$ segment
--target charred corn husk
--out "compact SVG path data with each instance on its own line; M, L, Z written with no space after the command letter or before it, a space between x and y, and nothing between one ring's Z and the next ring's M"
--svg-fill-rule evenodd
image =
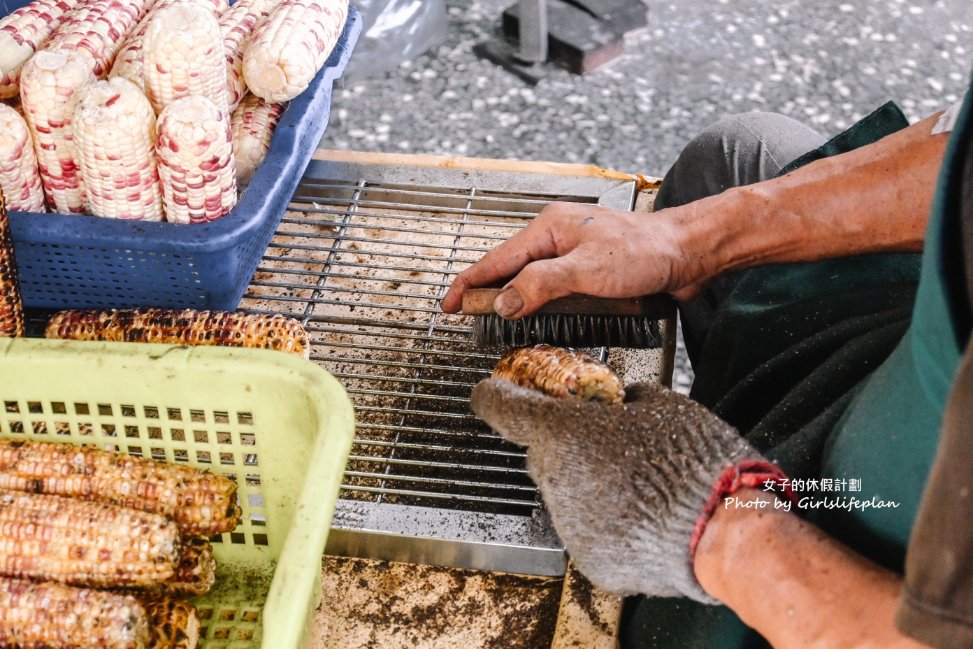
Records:
M178 557L179 535L176 525L163 516L109 504L51 495L2 490L0 494L0 576L54 581L76 585L100 587L154 585L172 577Z
M289 101L305 90L326 61L342 33L348 12L348 0L282 0L264 21L257 26L244 54L243 71L246 84L254 94L270 102Z
M24 323L23 312L12 242L2 189L0 189L0 337L19 337L24 335Z
M221 112L229 114L226 90L226 65L223 50L222 36L217 19L209 7L183 2L164 7L155 14L149 23L143 41L143 69L146 94L157 114L178 99L193 96L205 97L214 103Z
M147 0L87 0L66 18L50 38L44 50L68 50L75 51L84 56L95 76L100 79L106 78L116 56L128 34L132 32L146 10Z
M78 498L88 501L98 501L170 517L185 536L207 536L233 530L239 521L240 511L236 497L236 484L229 478L183 465L171 464L88 447L17 440L0 440L0 489L25 491Z
M252 94L246 96L233 113L231 120L233 151L237 169L236 176L238 184L248 184L268 152L275 128L284 110L284 103L269 103Z
M56 583L0 578L0 646L26 649L68 647L96 647L104 649L134 649L145 647L150 635L145 611L132 595L70 586Z
M148 620L149 631L147 649L192 649L197 646L199 638L200 622L196 607L187 601L163 596L139 596L139 602L145 610Z
M557 348L546 345L538 345L534 347L517 348L506 353L498 362L492 374L493 378L504 379L525 387L535 389L553 397L600 401L612 404L622 403L624 396L624 389L620 378L606 365L587 355L568 349Z
M120 76L129 79L144 92L143 46L145 34L152 19L159 10L176 2L184 2L188 0L159 0L153 4L148 12L125 41L115 60L110 72L110 77L116 77ZM212 6L216 17L221 16L227 8L227 0L202 0L203 6Z
M207 98L199 96L189 96L169 104L159 116L156 150L163 193L164 210L168 222L186 224L204 223L221 218L232 210L237 201L236 170L232 149L229 115Z
M24 63L42 46L70 12L81 3L81 0L35 0L0 19L0 98L11 98L19 93L19 76Z
M72 127L73 114L79 90L95 78L86 59L77 52L45 50L37 53L24 67L21 77L21 94L26 120L31 131L40 173L48 207L54 212L67 213L83 213L85 202L84 189L78 166Z
M68 310L56 313L48 321L46 332L47 338L128 342L147 342L201 346L222 346L270 349L287 352L306 357L310 351L307 332L298 320L277 314L251 314L236 312L154 309L135 310L95 311Z
M157 589L169 593L186 596L197 596L207 593L215 583L216 575L216 561L214 556L212 544L206 539L199 537L186 537L181 540L179 558L172 578L158 586Z
M229 109L232 113L248 92L243 75L243 61L245 49L257 25L267 17L280 0L239 0L220 17L219 23L223 37L227 76L227 98Z
M155 159L156 119L153 110L142 92L131 82L124 78L96 81L82 90L73 118L73 134L90 213L99 216L131 220L158 221L163 220L162 193Z
M9 209L18 211L41 212L45 211L44 196L29 129L25 120L14 108L0 103L0 187L3 191Z

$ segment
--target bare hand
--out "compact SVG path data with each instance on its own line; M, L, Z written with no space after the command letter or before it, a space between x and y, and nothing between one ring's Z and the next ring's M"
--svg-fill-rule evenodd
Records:
M512 277L494 305L502 317L514 319L530 314L552 299L573 293L620 298L668 292L678 299L686 299L696 294L711 276L693 265L682 248L681 240L686 236L674 209L652 214L617 211L585 204L555 202L545 207L531 223L457 276L441 303L443 311L451 313L460 311L463 294L467 288L488 287Z

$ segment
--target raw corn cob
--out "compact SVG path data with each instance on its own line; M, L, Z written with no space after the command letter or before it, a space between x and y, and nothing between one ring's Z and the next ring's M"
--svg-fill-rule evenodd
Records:
M189 345L222 346L273 349L307 357L310 351L307 332L299 321L277 314L251 314L236 312L154 309L139 310L95 311L68 310L56 313L49 320L46 329L46 338L131 342L147 342Z
M69 15L52 35L43 49L48 50L67 50L76 51L84 56L96 77L100 79L106 78L116 56L128 35L132 32L146 10L148 0L87 0L76 11Z
M232 530L236 527L241 513L236 501L236 484L229 478L186 466L166 463L93 448L18 440L0 440L0 489L50 494L103 502L170 517L185 536L207 536Z
M0 189L0 337L19 337L24 335L24 318L12 242L2 189Z
M156 147L166 220L173 223L192 224L214 221L230 212L237 202L235 158L233 159L229 115L210 100L200 96L190 96L169 104L159 116Z
M348 0L282 0L266 19L258 25L245 51L243 67L245 81L251 92L270 102L289 101L305 90L329 57L343 30L348 12Z
M0 578L0 646L21 648L96 647L103 649L136 649L145 647L149 639L149 629L145 610L132 595L84 588L78 588L55 583L5 578Z
M0 98L11 98L19 93L19 76L24 63L45 43L51 34L74 8L81 3L81 0L36 0L12 12L0 20Z
M24 67L21 78L21 93L26 121L31 131L40 174L48 206L53 212L68 213L83 213L85 200L84 189L77 163L72 127L74 109L79 89L94 80L94 76L85 58L75 51L44 51L36 54Z
M220 111L229 115L226 88L226 65L223 53L223 42L218 22L210 8L190 3L176 3L158 10L150 21L143 39L143 50L145 91L156 113L160 113L176 100L192 96L205 97L214 103Z
M239 0L221 16L219 22L224 42L224 51L227 73L227 98L230 112L233 112L243 99L248 91L243 76L243 65L244 51L257 25L267 17L280 0Z
M163 516L109 504L51 495L2 490L0 494L0 576L39 579L84 586L107 587L153 585L172 577L178 557L179 533L176 525ZM70 475L60 478L70 480Z
M129 79L144 92L143 59L143 45L145 33L152 19L159 10L176 2L184 2L188 0L159 0L151 6L149 11L126 40L116 57L109 76L114 78L119 76ZM202 0L201 4L213 7L215 17L220 17L227 8L227 0Z
M248 94L232 114L231 121L233 151L237 169L236 178L238 184L248 184L269 150L273 133L285 107L283 103L269 103L254 95Z
M8 208L12 210L36 212L44 212L44 195L29 129L23 117L14 108L0 103L0 187L4 192Z
M73 133L82 179L86 190L88 211L94 215L130 220L159 221L163 220L162 195L155 157L156 117L146 97L132 82L120 77L98 81L81 90L73 118Z
M508 380L521 386L538 390L552 397L602 401L611 404L621 403L624 398L624 389L621 380L608 366L585 354L568 349L557 348L546 345L513 349L506 353L498 362L492 374L493 378Z
M199 638L200 622L196 607L187 601L168 597L140 596L139 602L145 610L148 621L148 636L147 649L191 649L197 646Z

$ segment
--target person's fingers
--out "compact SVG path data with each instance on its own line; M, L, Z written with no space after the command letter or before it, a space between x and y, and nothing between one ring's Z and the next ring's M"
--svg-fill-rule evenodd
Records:
M549 397L537 391L519 386L509 381L491 378L480 381L473 389L470 400L471 408L476 415L507 440L520 445L528 446L537 442L556 431L565 421L564 410L572 408L570 402ZM569 414L566 421L577 418L577 414Z
M693 429L700 431L709 431L706 436L725 435L727 431L736 431L732 426L708 410L705 406L686 396L656 383L646 382L625 386L625 406L638 408L644 421L651 423L653 428L660 431L670 431Z
M547 221L538 219L484 255L480 260L457 275L449 289L441 301L441 309L449 314L461 310L463 293L470 288L487 287L516 275L524 266L537 259L544 259L555 256L557 252Z
M535 261L525 266L518 275L509 282L495 302L494 307L498 314L507 319L517 319L531 314L553 299L577 292L578 288L576 279L582 270L578 265L576 256L570 253L566 256Z
M640 382L625 386L625 397L624 401L629 404L667 398L666 395L673 392L659 383L647 382Z
M552 258L565 252L558 249L556 234L561 238L561 246L570 248L574 226L593 211L605 209L596 206L574 203L554 202L547 205L528 226L517 232L506 241L488 252L477 262L457 275L449 289L439 304L443 312L454 313L461 311L463 293L470 288L489 287L513 277L527 265L534 261Z

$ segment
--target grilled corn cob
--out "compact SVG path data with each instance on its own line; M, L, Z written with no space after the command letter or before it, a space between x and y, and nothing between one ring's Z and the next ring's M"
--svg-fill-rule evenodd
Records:
M267 17L280 0L239 0L221 16L219 22L224 41L224 52L227 69L227 98L230 112L234 111L248 92L243 75L243 61L245 49L256 26Z
M144 597L139 597L139 602L145 610L148 619L149 635L147 649L191 649L197 646L200 628L200 622L196 607L187 601L165 597Z
M72 119L79 89L95 79L85 58L77 52L44 50L38 53L25 64L21 77L21 94L25 117L32 135L40 174L48 206L52 211L64 213L83 213L85 198L83 185L78 167L72 128Z
M214 585L216 577L216 562L213 552L212 544L204 538L198 537L186 537L181 540L179 558L172 578L158 586L157 589L169 593L186 596L196 596L206 594Z
M279 350L307 357L309 350L308 333L297 320L277 314L249 314L237 312L154 309L140 310L96 311L64 311L54 314L48 322L46 336L50 338L128 342L148 342L189 345L244 347Z
M270 102L289 101L305 90L329 57L343 30L348 10L348 0L282 0L266 19L257 26L244 54L243 71L246 84L254 94Z
M218 22L210 8L189 3L178 3L160 9L150 21L143 39L143 48L145 91L157 114L175 101L190 96L202 96L213 102L222 113L229 114L226 89L226 64L224 56L222 36Z
M179 534L176 525L163 516L107 504L43 494L1 490L0 495L0 576L40 579L85 586L118 586L153 585L172 577L178 556Z
M29 129L23 117L14 108L0 103L0 187L5 193L8 209L35 212L44 212L44 196Z
M250 314L234 312L157 309L139 310L91 311L70 310L58 312L51 317L46 328L46 337L58 339L114 341L119 342L145 342L205 346L222 346L273 349L307 357L309 353L308 334L299 321L277 314Z
M82 0L36 0L12 12L0 20L0 98L11 98L19 93L19 77L23 65L48 38L70 12L79 4Z
M237 202L235 161L232 153L231 132L228 114L211 101L201 96L191 96L176 101L165 108L158 118L157 153L166 220L173 223L192 224L213 221L229 213Z
M95 82L81 91L73 119L73 133L82 179L86 189L88 212L98 216L135 220L158 221L163 220L162 195L154 153L156 119L152 108L142 92L131 82L123 77Z
M113 64L109 76L114 78L119 76L129 79L144 92L143 47L145 34L152 19L159 10L177 2L183 2L187 0L159 0L152 5L150 10L138 24L130 36L126 39ZM203 0L203 4L213 8L215 17L220 17L227 8L227 0Z
M229 478L186 466L172 464L86 447L18 440L0 440L0 489L59 495L112 504L170 517L185 536L207 536L233 530L241 516L236 500L236 484Z
M132 595L69 586L53 583L4 578L0 578L0 646L27 649L70 647L74 648L95 647L102 649L133 649L145 647L150 635L145 611Z
M24 335L24 324L23 311L9 225L2 189L0 189L0 337L19 337Z
M96 77L100 79L106 78L116 55L122 46L129 33L133 31L146 9L147 0L87 0L64 20L44 47L45 50L65 50L76 51L84 56Z
M492 374L492 378L505 379L521 386L538 390L552 397L602 401L611 404L621 403L625 397L622 381L607 366L588 355L570 350L541 345L533 347L516 348L506 353L498 362Z
M284 110L284 103L268 103L253 94L246 96L233 113L231 120L233 151L237 169L236 178L238 184L248 184L269 150L274 130Z

